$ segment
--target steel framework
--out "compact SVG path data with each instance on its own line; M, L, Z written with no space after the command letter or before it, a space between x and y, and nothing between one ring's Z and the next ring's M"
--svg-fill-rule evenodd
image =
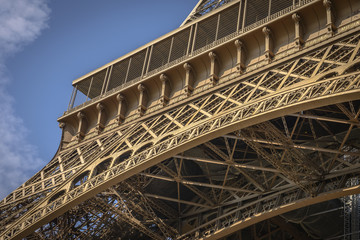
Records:
M297 1L274 0L265 1L234 0L230 1L200 1L180 28L123 57L74 81L74 91L68 110L58 120L63 132L60 148L54 158L40 171L0 202L0 239L84 239L226 239L311 239L347 236L349 229L360 229L350 211L358 203L348 196L360 193L358 178L360 166L360 2L356 0L305 0ZM329 214L335 214L338 218L329 221ZM312 219L313 225L309 227L305 219ZM87 101L76 104L80 96ZM327 221L328 228L325 232L322 223Z

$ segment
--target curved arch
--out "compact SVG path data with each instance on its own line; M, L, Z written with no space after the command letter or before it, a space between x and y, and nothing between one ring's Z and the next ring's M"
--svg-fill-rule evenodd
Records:
M326 72L325 74L321 76L320 74L319 78L315 81L319 81L330 78L335 77L339 74L338 73L337 71L329 71L331 72Z
M80 189L74 189L70 191L63 197L61 202L56 201L56 205L52 206L45 206L33 212L34 215L39 214L33 223L32 215L24 218L24 221L30 221L25 229L19 232L17 236L25 236L26 233L35 229L65 211L70 209L79 203L116 184L168 158L227 133L234 131L272 119L296 112L351 100L359 99L360 87L360 81L359 77L354 80L352 87L346 86L344 89L343 85L348 79L342 76L341 78L320 81L295 88L285 90L260 99L254 102L240 106L213 117L202 120L196 123L183 128L177 135L165 141L143 150L133 156L84 183ZM332 84L332 91L324 91L323 94L315 91L308 91L322 88ZM276 99L277 103L275 108L268 104L275 101ZM75 187L77 182L75 180L82 181L78 178L73 181ZM297 96L300 91L302 95Z
M167 135L162 137L158 140L154 142L154 144L164 141L174 136L173 134L169 134Z
M126 160L131 156L133 152L132 150L129 150L123 153L114 160L112 166L115 166L122 162Z
M71 184L70 189L72 189L76 188L85 182L86 182L86 181L89 177L90 173L89 169L88 171L86 171L73 180Z
M230 50L228 45L226 45L223 47L227 50L224 52L226 52L230 59L231 64L231 68L237 67L236 66L236 56L233 56L232 51Z
M48 203L54 202L54 201L65 194L67 192L64 190L62 190L60 191L48 200Z
M113 159L112 158L108 158L104 160L95 167L94 168L91 174L91 178L92 177L96 176L107 170L110 166Z
M225 215L229 218L223 222L225 228L219 230L215 228L206 231L201 234L203 237L202 239L212 240L218 239L240 230L267 219L295 210L318 203L324 202L330 200L350 195L359 194L360 192L360 186L351 187L338 189L334 191L327 192L314 197L307 197L296 199L295 201L282 204L277 206L258 213L254 212L252 214L248 215L241 220L234 220L237 218L230 218L231 214L235 213L239 210L235 210ZM191 234L183 235L178 239L188 239L184 237L194 236L199 233L192 232Z
M346 66L347 67L343 69L340 73L341 74L347 73L351 73L356 71L360 71L360 59L356 61L355 61L352 63Z
M196 76L201 77L202 73L205 72L204 77L206 78L210 73L210 67L207 65L210 65L210 60L208 60L208 53L210 52L206 52L199 60L200 60L199 63L202 63L198 65L202 67L193 67L198 70L198 75ZM196 83L201 82L202 79L200 78L199 79L195 78L194 85L195 87L196 85ZM194 66L194 63L191 65Z
M149 143L147 143L137 149L134 153L135 154L139 153L148 148L154 145L153 144L152 142Z

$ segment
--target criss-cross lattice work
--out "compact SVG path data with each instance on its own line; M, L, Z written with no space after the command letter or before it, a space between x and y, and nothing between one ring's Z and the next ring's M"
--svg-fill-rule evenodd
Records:
M354 52L359 41L359 34L351 37L279 66L263 73L221 89L206 96L141 123L137 123L132 127L117 131L105 137L60 152L57 157L53 159L41 173L35 176L6 199L2 204L2 215L6 217L2 226L20 217L25 211L27 201L30 208L46 197L46 193L75 177L76 173L90 165L97 159L107 156L119 156L127 151L131 151L133 155L126 161L119 162L117 166L113 158L110 170L95 177L90 177L80 186L67 193L62 198L67 197L68 201L82 193L86 189L88 190L133 166L176 146L215 129L249 117L255 116L263 112L296 102L328 94L335 94L339 92L358 88L360 80L356 72L358 68L353 68L339 75L339 68L352 62L356 62L359 57ZM304 175L320 177L326 169L316 169L313 164L305 164L307 161L301 152L291 151L277 157L276 148L267 153L255 142L248 141L248 145L253 148L263 158L267 160L288 177L302 188L308 188L307 193L311 192L313 187L302 180ZM262 128L241 132L247 140L261 136L261 129L272 137L271 142L277 141L284 146L293 144L282 139L284 135L276 134L276 130L270 125L258 125ZM298 170L294 161L303 166L309 166L307 171L303 168L304 173L293 174ZM253 180L253 187L259 188L253 191L263 191L267 188ZM287 91L286 89L299 83L308 81L307 85ZM286 166L282 167L281 158L289 162L291 169L286 170ZM18 212L13 210L16 205L20 203ZM13 218L8 216L7 211L12 211ZM310 181L316 181L316 177ZM195 188L191 190L196 192Z
M204 15L221 6L232 1L233 0L200 0L194 9L189 15L186 19L182 24L183 25L199 17Z
M279 55L270 60L265 58L255 65L240 71L228 71L221 76L216 85L209 81L194 90L192 95L183 94L176 100L171 99L168 108L155 110L139 118L125 118L122 125L106 129L102 134L88 136L82 141L74 141L62 148L42 170L4 199L0 204L0 224L1 240L19 237L38 238L54 238L58 234L70 239L99 237L103 236L131 238L178 239L217 238L247 226L250 220L259 217L254 223L304 206L358 192L358 187L352 188L346 187L346 182L359 172L360 58L360 34L357 28L343 30L314 47L305 45L299 52L284 51L283 60Z

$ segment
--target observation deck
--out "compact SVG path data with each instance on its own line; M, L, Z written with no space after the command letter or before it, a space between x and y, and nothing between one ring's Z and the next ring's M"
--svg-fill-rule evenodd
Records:
M74 88L68 110L58 120L63 131L60 148L52 160L40 171L0 202L0 240L42 236L46 239L62 231L67 234L71 228L73 238L92 236L106 230L106 236L132 235L133 229L155 239L219 239L252 226L254 230L264 220L275 220L275 226L284 224L277 217L302 208L360 193L358 177L360 170L359 136L360 96L360 0L239 0L227 1L223 0L197 6L200 10L191 13L181 27L74 81ZM326 239L331 235L318 224L320 239ZM344 202L344 209L350 212L350 199ZM94 221L92 227L88 227L90 217ZM350 222L348 213L343 222ZM83 221L80 225L72 219ZM125 229L130 223L132 230ZM329 209L320 207L325 213Z
M222 1L222 4L208 13L205 8L201 16L189 18L181 27L107 64L73 81L73 90L68 109L58 120L61 123L67 123L72 128L65 128L64 143L74 144L85 137L90 138L106 129L111 129L121 124L132 122L140 117L182 101L190 96L194 96L218 84L217 79L221 78L219 84L233 78L233 74L240 74L244 76L258 72L269 64L280 62L283 58L296 54L321 42L331 38L337 32L347 31L359 24L359 13L341 11L347 8L346 3L336 2L336 9L340 9L335 22L331 8L325 7L323 1L316 0L270 1L265 2L259 1ZM106 120L103 113L102 119L98 119L99 108L104 109L106 104L107 112ZM80 123L85 115L87 119L86 131ZM209 57L209 53L214 53L215 58ZM316 23L311 19L320 19Z

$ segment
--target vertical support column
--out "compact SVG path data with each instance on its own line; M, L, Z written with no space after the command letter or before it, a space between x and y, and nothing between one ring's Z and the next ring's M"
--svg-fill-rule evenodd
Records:
M104 95L108 90L110 89L108 89L111 78L112 70L113 72L113 66L115 65L111 65L109 69L109 71L106 82L106 86L104 91Z
M234 43L237 49L237 59L236 64L237 70L241 73L243 73L245 70L245 60L246 62L245 48L244 43L240 40L235 40L235 42Z
M359 225L360 227L359 221L360 211L359 213L360 207L360 195L358 194L354 194L356 195L351 195L343 197L344 217L344 234L345 238L343 239L356 240L354 239L359 239ZM359 179L356 177L353 178L350 178L346 183L347 187L359 185Z
M119 126L125 119L126 107L126 105L125 96L122 94L118 94L116 97L116 98L118 102L118 109L116 119Z
M84 138L86 130L87 130L87 124L86 115L82 112L78 112L77 116L79 121L78 127L78 131L76 135L77 141L79 142Z
M128 65L127 70L125 77L124 83L126 83L128 81L128 77L131 64L132 60L132 57L130 57Z
M69 141L69 140L65 135L62 136L64 136L61 140L61 141L60 145L63 146L63 144L67 144ZM64 130L66 126L66 123L64 122L59 122L59 127L61 130L64 135L64 131Z
M265 36L265 56L268 61L269 62L270 62L274 55L273 50L273 42L271 36L271 31L269 27L263 27L263 29L262 30Z
M197 22L194 26L195 29L194 30L193 38L192 41L193 39L192 44L190 56L192 54L195 48L196 38L197 36L198 24Z
M143 78L146 73L147 65L147 64L149 60L149 54L150 50L149 49L151 48L152 50L152 46L150 47L147 47L146 50L145 56L144 58L143 67L142 69L140 78Z
M304 42L303 37L303 31L301 26L300 23L301 18L299 14L295 13L292 16L292 18L295 24L295 36L294 40L295 42L295 46L299 49L301 48Z
M351 210L352 208L351 217L351 233L352 231L351 237L352 235L351 239L359 239L359 227L360 225L359 216L360 218L359 213L360 202L359 195L357 194L353 195L352 196L352 203ZM359 180L356 176L355 178L351 179L352 184L350 185L354 186L359 185Z
M223 211L221 207L218 207L217 212L217 218L220 218L223 214ZM222 223L220 219L218 219L216 222L216 229L220 229L222 228L221 223Z
M189 55L190 54L190 50L192 47L192 43L191 45L192 41L191 42L192 38L194 25L191 25L189 32L188 44L187 45L186 55Z
M96 107L98 111L98 116L96 128L97 133L100 134L103 130L105 128L106 118L105 108L104 104L100 103L99 102L96 106Z
M68 110L72 109L74 107L74 103L76 98L77 92L77 87L76 85L73 89L73 90L70 101L68 106Z
M59 155L58 160L59 166L61 173L62 180L65 181L66 179L64 172L64 167L63 166L62 159Z
M171 41L169 52L167 63L169 63L171 58L172 51L174 39L174 36L172 36Z
M216 28L215 41L218 40L218 35L219 31L220 21L221 16L220 13L218 13L217 26Z
M326 14L327 22L326 26L329 34L333 35L335 30L336 30L335 22L335 18L334 13L332 10L332 4L333 4L331 0L323 0L323 4L326 9Z
M168 102L170 98L170 94L171 90L170 85L170 81L168 76L164 74L161 74L160 76L160 80L162 83L161 95L160 100L163 106L165 106Z
M147 73L148 73L151 61L153 49L154 47L154 45L151 45L150 50L149 57L147 58L146 69L143 77L146 77ZM146 62L146 57L145 60Z
M353 196L345 196L344 198L343 196L343 200L344 206L343 204L344 218L344 235L347 236L351 236L351 197ZM347 239L351 239L350 237ZM346 239L345 237L344 239Z
M102 88L100 95L103 95L106 91L107 82L108 78L109 70L111 68L107 67L109 68L106 68L106 71L103 83Z
M243 16L242 27L242 31L244 30L247 14L247 0L243 0L245 1L245 3L243 11Z
M271 11L272 1L271 0L267 1L269 2L268 9L268 13L267 18L269 21L270 14L271 16Z
M352 239L359 239L359 216L359 201L360 203L359 195L357 194L352 196L352 205L351 222L352 223L351 225Z
M197 217L197 221L196 225L199 226L201 226L202 222L202 215L200 212ZM198 239L199 239L200 235L199 228L195 233L195 238Z
M193 87L194 76L193 75L193 70L192 66L188 63L185 63L183 66L186 72L185 75L185 93L189 96L192 92L194 88Z
M88 91L86 95L86 100L84 101L88 101L91 90L92 85L93 81L93 77L91 77L90 83Z
M40 174L41 180L44 180L44 171L41 171ZM41 181L41 186L43 190L45 188L45 184L44 181ZM13 198L15 201L15 196L16 196L14 193Z
M214 86L215 86L219 79L218 75L219 73L219 61L217 55L216 56L215 52L209 52L210 64L210 73L209 78L210 76L210 80Z
M139 96L139 100L138 111L141 117L142 117L147 109L147 103L148 99L145 85L141 84L138 85Z
M241 20L242 12L241 14L242 4L243 0L240 0L239 3L238 15L237 22L237 26L236 31L239 32L240 30L240 26L242 26L241 24Z

